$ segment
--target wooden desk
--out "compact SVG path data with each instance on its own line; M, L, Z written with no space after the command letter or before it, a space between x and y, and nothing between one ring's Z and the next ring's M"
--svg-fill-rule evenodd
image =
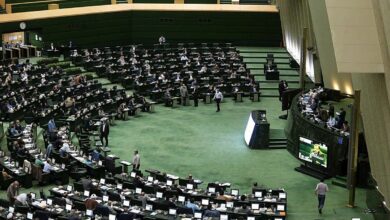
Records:
M189 11L212 12L255 12L278 13L278 9L273 5L228 5L206 4L112 4L114 5L95 6L52 10L48 10L43 13L40 11L26 12L11 14L0 15L0 23L5 23L26 21L64 17L84 15L110 13L128 11Z

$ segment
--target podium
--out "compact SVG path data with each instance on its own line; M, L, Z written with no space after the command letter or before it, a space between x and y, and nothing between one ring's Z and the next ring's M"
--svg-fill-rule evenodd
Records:
M242 101L243 93L244 92L236 92L236 100L234 101L238 102L242 102L243 100Z
M255 93L251 93L252 97L252 102L259 102L260 100L260 92L253 92Z
M122 166L122 173L128 173L128 167L132 165L132 163L126 161L122 161L120 162Z
M249 117L245 131L244 136L245 141L248 147L257 149L261 149L268 148L269 146L269 137L270 125L266 118L266 111L264 110L255 110L250 113Z
M205 96L205 104L211 104L211 93L206 93Z

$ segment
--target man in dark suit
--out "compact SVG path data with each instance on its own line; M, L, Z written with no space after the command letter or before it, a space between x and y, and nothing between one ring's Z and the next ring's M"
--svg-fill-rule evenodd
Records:
M193 96L194 104L195 107L198 107L198 100L199 92L198 87L196 84L193 89L192 96Z
M108 122L106 118L102 119L100 127L100 139L103 146L107 147L108 145L109 126ZM103 142L103 138L105 139L105 143Z
M288 84L286 80L281 80L279 83L279 89L278 87L279 93L279 100L282 101L282 98L283 92L287 90L288 88Z

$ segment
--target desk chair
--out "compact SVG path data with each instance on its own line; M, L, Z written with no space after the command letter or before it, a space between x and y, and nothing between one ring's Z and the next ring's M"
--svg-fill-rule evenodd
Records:
M9 201L4 199L0 199L0 207L9 207L11 205Z
M86 211L86 207L84 203L84 202L79 201L75 200L73 202L74 209L81 211Z

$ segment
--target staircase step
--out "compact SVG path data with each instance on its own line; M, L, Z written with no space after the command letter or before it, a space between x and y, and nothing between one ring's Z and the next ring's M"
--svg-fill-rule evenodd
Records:
M347 188L347 186L346 182L336 181L338 180L332 180L332 184L338 186L345 188Z
M287 145L285 144L283 145L269 145L268 148L271 149L286 149L287 147Z
M285 138L271 138L270 137L269 142L282 141L286 142L288 140Z
M297 76L280 76L280 80L285 80L289 83L299 83L299 77ZM264 75L255 75L255 81L259 81L260 83L264 82L265 83L279 83L279 80L266 80Z
M238 46L237 49L240 53L242 52L246 52L250 53L254 52L261 53L288 53L286 49L282 47L252 47Z
M247 57L243 57L243 61L248 64L251 63L259 63L263 65L263 64L267 63L267 62L266 58L259 58ZM279 64L289 65L289 60L285 59L275 58L274 61L279 67Z
M257 58L257 57L266 59L269 52L244 52L240 51L240 55L243 57L253 57ZM284 53L273 53L275 59L276 58L285 59L289 59L291 56L286 52Z
M279 70L280 74L278 75L283 76L292 76L299 77L299 75L297 71L295 70ZM260 75L264 76L264 71L259 69L250 69L251 74L256 75L254 76L259 75Z

